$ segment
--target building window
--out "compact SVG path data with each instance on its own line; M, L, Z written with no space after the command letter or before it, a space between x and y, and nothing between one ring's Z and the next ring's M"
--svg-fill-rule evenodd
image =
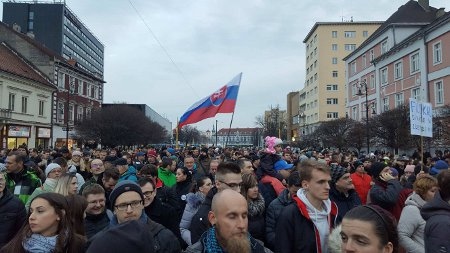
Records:
M83 95L83 82L79 81L78 84L78 93L79 95Z
M438 81L434 83L435 87L435 105L443 105L444 103L444 96L443 83L442 81Z
M332 31L332 38L337 38L338 32L336 31Z
M442 63L442 46L441 42L438 42L433 45L433 63L436 64Z
M79 120L79 121L83 119L83 108L82 106L78 106L77 109L77 120Z
M352 108L352 119L357 120L358 118L358 110L357 106L353 107Z
M352 96L356 96L357 92L358 89L356 84L353 84L352 87L352 94L351 92Z
M417 72L419 69L419 53L416 53L410 56L410 72L413 73Z
M380 74L381 84L387 84L388 82L388 70L386 66L385 68L381 69Z
M73 104L69 104L68 113L69 114L68 117L69 121L73 121L74 119L74 106Z
M338 85L336 84L328 84L330 85L326 85L326 90L329 91L337 91L338 89Z
M318 67L317 66L317 60L315 60L314 64L314 68Z
M338 49L338 45L336 44L332 44L332 51L337 51Z
M337 119L338 117L338 112L327 112L327 118L330 119Z
M40 116L44 116L45 106L45 102L41 100L39 100L38 111L38 115Z
M99 91L98 87L94 87L94 98L97 99L99 98L99 92L97 91Z
M420 100L420 88L414 88L413 90L412 88L411 95L411 96L413 99Z
M64 88L65 86L65 74L61 73L59 73L58 78L58 87L60 88Z
M356 48L356 44L345 44L345 50L348 51L354 51Z
M12 111L15 111L15 94L13 93L9 93L9 96L8 109Z
M398 93L396 94L395 95L395 106L396 108L404 104L404 97L403 93Z
M383 97L383 110L385 111L389 111L389 97L385 97L384 99Z
M371 63L372 63L372 62L374 59L374 50L372 50L374 49L370 50L369 57L370 55L369 59Z
M332 71L332 77L338 77L338 71Z
M86 85L87 96L90 97L92 96L91 87L91 85L89 84Z
M362 57L362 65L364 69L367 65L367 62L366 55L365 53Z
M344 33L344 37L347 38L354 38L356 36L356 32L354 31L345 31Z
M355 74L356 72L356 63L354 60L351 64L351 74Z
M64 104L63 102L59 102L58 105L58 113L57 117L58 121L64 121Z
M314 50L314 55L317 55L317 46Z
M386 40L382 42L381 45L381 54L383 54L387 52L388 50L388 41Z
M337 105L338 103L338 98L327 98L326 104L327 103L329 105Z
M364 38L368 37L368 31L363 31L363 36Z
M375 83L376 79L375 81L375 76L376 75L372 74L370 76L369 88L372 89L376 88L375 87Z
M332 60L332 64L336 65L338 62L338 61L337 57L333 57Z
M400 62L395 63L394 68L394 79L401 79L403 76L403 66L402 61L398 61Z
M28 97L22 96L22 113L26 114L27 112Z
M89 119L91 118L91 108L86 108L86 118Z

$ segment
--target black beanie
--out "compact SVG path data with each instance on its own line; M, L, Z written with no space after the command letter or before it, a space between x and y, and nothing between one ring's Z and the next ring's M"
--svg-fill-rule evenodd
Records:
M111 204L111 208L114 209L116 198L124 192L133 191L137 192L140 196L143 201L144 197L141 189L139 185L138 185L134 182L130 180L124 180L116 184L109 197L110 202Z
M337 165L333 166L331 166L331 180L334 185L343 175L347 173L347 169L341 166Z
M381 172L387 165L384 163L380 162L376 162L372 164L370 168L370 175L374 178L378 178Z

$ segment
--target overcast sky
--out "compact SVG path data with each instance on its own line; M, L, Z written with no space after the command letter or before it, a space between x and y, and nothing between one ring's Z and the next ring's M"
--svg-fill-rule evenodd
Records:
M105 45L105 74L104 103L121 102L147 104L161 115L167 117L175 128L176 121L193 103L209 95L229 81L239 73L243 72L241 85L234 116L233 127L255 127L255 116L261 115L272 106L280 105L282 109L286 109L286 97L288 92L300 90L303 86L305 73L305 45L301 43L315 22L332 22L348 20L352 17L354 21L379 21L385 20L408 0L282 0L186 0L66 0L67 4L72 10ZM216 119L208 119L193 125L202 130L212 129ZM231 114L218 114L219 128L229 127ZM432 7L445 7L446 11L450 11L450 0L429 0ZM149 27L171 58L170 59L149 30ZM3 11L0 5L0 16Z

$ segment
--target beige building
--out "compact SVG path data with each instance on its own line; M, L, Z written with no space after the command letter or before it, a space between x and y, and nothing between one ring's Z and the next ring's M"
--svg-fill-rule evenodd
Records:
M297 136L306 135L315 131L321 122L340 118L346 116L346 84L345 63L342 59L361 45L383 22L379 21L369 22L317 22L308 33L303 42L306 46L306 74L304 88L299 91L299 110L290 109L291 113L289 116L288 125L298 118L298 133L291 133L295 128L290 128L290 138ZM288 107L291 102L288 94Z

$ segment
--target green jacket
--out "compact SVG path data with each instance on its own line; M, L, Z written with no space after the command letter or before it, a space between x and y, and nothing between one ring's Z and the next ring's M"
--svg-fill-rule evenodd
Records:
M35 189L41 187L42 184L40 179L34 172L30 171L25 168L25 169L20 172L16 174L12 173L8 173L6 176L6 186L10 192L21 200L25 204L27 203L28 199Z
M161 167L159 167L158 170L158 178L163 182L165 186L170 187L174 186L176 183L176 177L174 173Z

